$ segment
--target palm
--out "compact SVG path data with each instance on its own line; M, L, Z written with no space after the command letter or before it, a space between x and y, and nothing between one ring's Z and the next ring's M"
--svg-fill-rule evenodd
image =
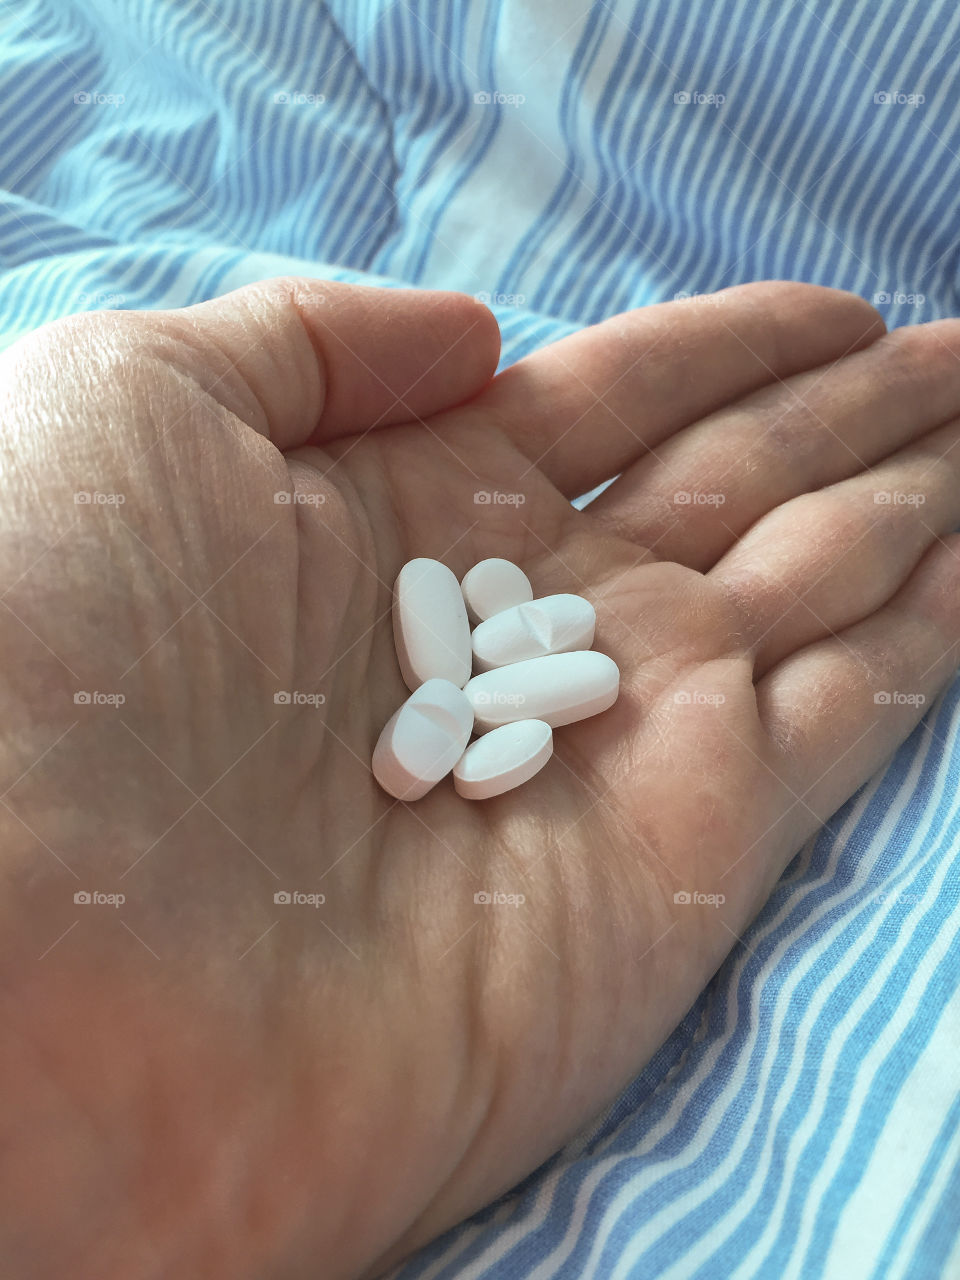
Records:
M635 444L544 446L532 408L548 391L534 362L533 388L520 366L462 408L418 415L422 421L287 449L284 457L236 419L264 431L257 412L216 386L186 408L173 488L162 443L146 468L130 467L164 428L148 413L128 438L126 514L153 588L117 629L95 679L108 684L124 666L125 726L98 739L98 768L125 769L133 735L145 765L129 796L131 822L149 812L162 839L96 864L130 887L132 928L191 961L197 1005L170 1015L171 1065L211 1016L221 1029L211 1065L233 1108L269 1117L271 1139L250 1138L257 1202L270 1201L273 1179L294 1168L299 1189L279 1219L294 1242L277 1275L292 1275L336 1239L341 1273L401 1255L518 1180L609 1100L676 1023L753 915L788 858L910 728L918 713L901 707L870 736L874 682L934 691L950 671L948 605L929 562L912 576L889 565L875 603L857 593L875 565L852 556L833 570L780 532L738 538L753 521L732 505L685 522L663 515L662 493L690 479L684 454L633 466ZM606 714L557 732L555 760L528 786L491 802L468 804L443 783L415 806L392 802L373 783L368 760L379 729L404 696L389 625L390 585L403 561L426 554L461 573L487 555L521 563L539 592L580 591L598 606L598 645L621 665L621 700ZM691 405L647 405L652 419L673 417L671 444L730 398L722 370ZM765 552L781 578L811 587L801 618L750 594ZM881 607L903 583L917 641L909 662L895 653L904 610L888 618ZM618 469L625 474L590 511L576 512L564 496ZM868 337L862 309L836 310L838 354ZM151 402L173 404L181 393L180 366L159 364ZM783 375L823 362L802 349L823 340L801 332ZM913 480L911 456L890 442L892 480ZM169 909L170 885L187 878L194 893L189 911ZM278 891L324 894L322 907L273 902ZM836 428L838 436L878 410L865 397ZM866 537L839 517L825 532L856 545ZM478 891L524 896L521 906L476 903ZM946 531L960 519L952 496L933 518ZM675 903L678 891L721 896L723 902ZM476 502L477 492L521 495L523 502ZM341 1170L339 1200L328 1183L331 1161ZM215 1144L219 1117L213 1104L204 1121ZM173 494L159 519L152 494ZM835 480L863 469L841 463ZM843 514L856 500L838 488ZM197 802L182 816L185 787ZM156 981L132 969L131 984Z

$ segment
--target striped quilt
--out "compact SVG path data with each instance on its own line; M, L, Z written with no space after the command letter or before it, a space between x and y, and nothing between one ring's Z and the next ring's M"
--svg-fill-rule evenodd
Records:
M793 278L849 288L875 302L891 327L956 314L960 164L960 7L938 0L268 0L0 0L0 338L4 344L62 314L98 308L182 306L265 276L294 272L352 280L448 287L484 296L501 319L505 363L579 327L624 309L766 277ZM502 1199L399 1268L401 1280L582 1277L649 1280L931 1280L960 1276L960 684L953 684L890 764L794 859L762 914L674 1033L602 1120Z

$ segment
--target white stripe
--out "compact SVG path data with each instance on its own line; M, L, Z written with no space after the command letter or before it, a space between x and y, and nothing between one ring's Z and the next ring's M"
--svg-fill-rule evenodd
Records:
M751 1100L749 1108L741 1115L736 1139L720 1165L711 1172L709 1179L649 1215L641 1235L625 1252L613 1276L626 1276L637 1256L668 1227L664 1215L677 1219L698 1209L718 1187L732 1180L739 1190L737 1201L714 1226L710 1233L683 1256L682 1265L671 1269L674 1275L688 1273L715 1250L721 1237L738 1226L761 1190L769 1165L769 1155L777 1136L777 1120L793 1095L803 1067L803 1052L795 1052L787 1071L775 1078L772 1065L778 1053L784 1021L795 1011L795 993L816 969L821 955L851 924L851 911L837 910L845 906L856 908L872 863L880 857L899 816L898 803L892 803L870 846L871 854L861 855L861 875L842 892L822 901L820 915L839 914L827 933L818 936L818 946L798 963L778 990L775 1007L766 1014L770 1024L762 1063L752 1067L751 1076L759 1082L748 1092L745 1087L748 1056L743 1054L731 1081L700 1122L697 1145L703 1147L724 1123L723 1115L735 1093L746 1094ZM818 998L807 1006L794 1034L797 1045L810 1044L813 1025L844 969L853 968L882 924L883 912L874 917L872 933L847 950L842 963L817 981ZM764 1154L758 1157L748 1180L741 1173L745 1151L765 1110L773 1116L766 1124ZM836 835L821 882L808 886L807 894L820 894L823 882L831 880L844 850L843 835ZM766 973L777 972L781 958L809 926L808 920L781 942L765 964ZM914 792L926 752L920 752L898 789L898 797L908 797ZM878 784L874 783L862 797L844 827L848 830L855 825ZM750 1016L754 1023L759 1019L759 1000L765 989L761 981L755 988ZM696 1167L696 1156L683 1167L674 1160L672 1170ZM822 1076L824 1058L817 1064Z
M826 1275L863 1275L875 1267L909 1190L917 1186L922 1166L956 1096L958 1083L956 1063L944 1063L944 1043L960 1044L960 987L944 1009L939 1025L906 1077L874 1147L864 1152L866 1163L861 1180L842 1213L825 1264ZM926 1214L920 1208L898 1242L891 1263L891 1274L897 1274L896 1258L913 1259L928 1220L960 1158L960 1129L953 1136L923 1198ZM901 1001L901 1008L909 1006L911 997L907 991ZM876 1223L874 1231L864 1231L864 1223ZM892 1027L885 1048L896 1038ZM910 1274L902 1267L899 1274Z

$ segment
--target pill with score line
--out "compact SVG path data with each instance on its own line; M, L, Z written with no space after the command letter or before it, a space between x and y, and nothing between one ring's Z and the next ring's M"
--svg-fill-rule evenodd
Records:
M403 565L395 586L393 621L396 651L402 676L412 693L384 727L373 754L373 774L384 791L396 798L412 802L424 796L451 771L456 791L466 799L488 799L528 781L545 766L553 751L552 729L601 713L617 701L620 672L611 658L591 649L596 621L593 606L580 596L559 594L534 600L532 586L520 567L494 557L475 566L460 582L441 562L420 557ZM470 744L472 731L482 736ZM477 623L471 637L470 619ZM474 664L479 674L469 678Z
M474 624L481 622L502 611L533 599L533 590L527 575L513 562L500 558L489 558L480 562L468 571L461 581L461 589L470 620Z
M439 678L427 680L414 691L388 721L379 737L372 757L372 771L379 785L394 798L409 801L420 799L453 769L464 753L474 724L473 708L462 690L451 682Z
M398 575L394 589L393 624L396 651L403 679L409 689L414 692L425 680L434 678L445 679L461 688L471 676L472 660L470 629L460 584L451 570L437 560L418 557L406 563Z
M581 720L606 710L616 701L619 691L619 668L611 658L597 651L588 650L542 656L501 667L474 676L466 685L463 691L473 707L478 730L482 731L523 719L540 719L555 728Z
M557 594L515 606L494 615L478 625L471 634L475 669L480 672L547 654L589 649L594 640L596 617L594 607L583 597L571 594Z

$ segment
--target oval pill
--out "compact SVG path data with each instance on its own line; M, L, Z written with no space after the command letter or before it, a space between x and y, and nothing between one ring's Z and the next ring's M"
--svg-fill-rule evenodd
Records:
M616 701L619 690L619 670L615 662L605 654L592 650L542 656L497 668L473 677L463 689L474 710L477 727L481 731L523 719L540 719L555 728L603 712Z
M394 589L393 622L395 645L402 676L409 689L416 690L425 680L437 678L447 680L461 688L470 677L472 666L470 629L460 585L451 570L437 560L418 558L405 563L399 574Z
M482 671L544 655L590 648L594 640L596 617L594 607L583 597L571 594L557 594L521 604L496 614L478 625L471 636L475 668Z
M491 798L510 790L529 780L545 766L553 752L553 737L551 727L542 720L531 719L517 721L494 729L468 746L453 771L455 790L463 797L474 800Z
M469 740L474 720L472 706L462 690L447 680L435 678L422 683L391 717L380 734L372 758L372 771L379 785L394 798L410 801L421 798L457 764Z
M501 558L489 558L480 562L467 572L461 583L461 589L470 619L474 624L481 622L502 611L533 599L533 589L525 573L516 564Z

